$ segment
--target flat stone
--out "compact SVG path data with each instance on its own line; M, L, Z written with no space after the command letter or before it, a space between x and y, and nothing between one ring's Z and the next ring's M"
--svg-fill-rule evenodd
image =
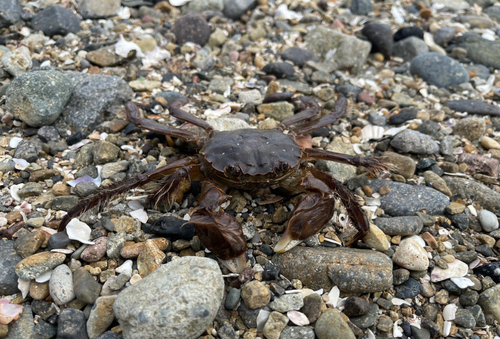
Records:
M286 253L273 255L272 262L279 266L283 275L290 279L300 279L304 286L313 289L321 289L330 290L333 286L337 286L343 291L361 293L375 292L384 290L392 286L392 262L387 256L379 252L347 248L316 248L296 247ZM309 269L315 266L314 270Z
M116 294L112 296L104 296L97 298L90 312L87 322L87 332L90 339L94 339L98 337L105 332L107 328L111 325L114 320L115 316L113 312L113 305L117 297Z
M469 114L492 115L500 115L500 107L495 106L484 102L479 100L452 100L444 103L444 105L448 107L453 110L460 112L468 112Z
M315 325L315 330L316 334L319 339L355 339L356 337L347 323L338 311L333 309L327 309L320 317L317 321Z
M46 252L42 252L30 256L24 259L17 264L15 268L15 272L19 278L28 280L33 279L50 270L61 264L66 259L66 255L61 253Z
M423 223L421 219L417 216L402 216L404 217L383 218L379 218L375 219L375 223L385 234L390 235L400 235L404 236L413 235L418 235L423 227Z
M416 56L411 62L410 71L412 75L417 75L425 81L438 87L446 87L460 84L469 81L469 75L466 69L457 61L445 55L437 53L426 53Z
M73 279L72 273L69 267L65 264L57 266L53 271L49 283L49 288L50 294L54 301L58 305L63 305L69 302L75 298Z
M87 339L88 337L86 327L86 317L83 311L77 309L71 308L66 308L61 311L59 315L58 324L57 337L61 339Z
M415 160L410 157L406 156L393 152L384 152L383 157L390 163L397 167L397 173L403 176L408 179L412 177L415 172L416 166Z
M469 200L479 203L484 208L495 213L500 211L500 194L492 190L483 184L477 182L462 178L447 176L443 176L443 178L454 195L457 195L460 199Z
M401 132L394 137L390 143L390 145L402 153L429 154L433 154L439 152L439 145L429 136L416 131L407 129Z
M101 289L101 284L99 284L85 268L81 267L74 271L74 289L76 298L84 303L92 305L99 296Z

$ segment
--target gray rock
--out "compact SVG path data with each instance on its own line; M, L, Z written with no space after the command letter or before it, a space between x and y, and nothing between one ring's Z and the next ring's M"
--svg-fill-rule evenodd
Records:
M30 141L24 140L19 143L19 144L16 149L14 154L14 158L17 158L24 159L30 163L32 163L38 160L38 153L41 149L36 144Z
M363 27L362 34L373 44L372 52L379 52L383 54L386 59L388 59L392 56L394 43L392 32L390 26L384 24L372 22L367 24Z
M476 321L471 313L466 309L457 309L454 321L455 324L466 328L472 328L476 326Z
M114 234L109 237L107 242L106 245L106 253L109 258L111 258L118 259L120 256L120 252L124 245L127 240L127 236L126 232L119 232L115 234Z
M330 70L342 70L350 67L354 73L358 72L364 64L371 50L371 43L356 38L352 36L346 35L335 30L321 26L319 26L307 34L304 39L308 50L323 60L323 62L329 66ZM332 50L336 50L335 55L330 55Z
M274 299L269 305L272 310L277 311L283 313L293 310L300 310L304 304L302 294L286 294Z
M85 74L74 72L68 72L66 73L73 85L74 89L73 93L65 108L65 119L67 123L77 131L91 131L103 122L105 114L113 116L122 111L121 106L132 98L133 91L124 80L117 76Z
M15 170L15 165L14 161L13 161L9 159L9 160L1 162L0 163L0 172L4 173L2 174L7 174L7 173Z
M428 53L429 49L425 42L421 39L414 36L411 36L406 38L395 43L393 50L393 55L401 58L407 61L411 61L419 55L423 54Z
M61 311L59 315L58 324L57 339L88 339L86 327L86 318L85 313L77 309L71 308L66 308Z
M19 339L34 338L34 319L32 310L31 306L28 304L23 306L23 310L18 320L14 321L9 325L8 334L5 338L8 339Z
M455 28L449 27L444 27L439 29L434 33L433 38L435 43L443 47L447 47L448 43L453 39L456 33L456 32Z
M126 160L122 160L122 161L110 163L105 164L102 168L101 173L101 177L102 179L106 179L110 178L117 173L127 171L129 166L129 162Z
M41 184L33 182L29 182L24 185L18 192L19 197L22 198L33 196L38 196L43 192L43 188Z
M154 338L195 338L202 334L212 322L216 315L222 301L224 289L224 283L219 266L215 260L199 257L183 257L166 264L135 284L127 288L120 293L113 306L115 315L122 328L124 336L129 339L139 338L143 339Z
M84 19L97 19L109 17L115 15L120 8L121 2L120 0L84 0L80 6L80 13Z
M23 10L19 4L17 0L2 0L0 3L0 28L8 27L20 21Z
M278 339L314 339L315 337L314 327L304 326L286 326L281 333L280 338Z
M240 300L241 290L236 288L232 288L230 289L225 301L225 307L227 310L231 310L234 309Z
M490 73L488 69L488 68L483 65L479 64L474 64L466 66L467 71L472 72L475 74L475 77L478 77L485 80L489 78Z
M483 210L479 212L478 213L478 218L481 224L481 226L485 232L491 232L499 228L499 224L497 216L493 213L487 210Z
M43 31L46 36L62 35L66 35L69 33L77 33L80 29L80 18L71 11L61 6L51 6L39 12L32 17L31 22L32 28L36 31Z
M92 276L89 272L82 267L80 267L74 271L74 289L76 298L81 301L87 304L93 304L99 296L101 290L101 286Z
M413 327L412 325L412 334L415 338L416 339L430 339L431 337L429 330L425 328L421 328Z
M421 54L415 57L411 62L410 70L411 74L418 76L430 84L440 87L446 87L460 84L469 81L469 75L466 69L457 61L447 56L437 53L424 53L426 54Z
M493 115L500 115L500 108L491 104L486 103L480 100L451 100L453 101L448 101L443 104L453 110L461 112L467 112L470 114Z
M494 191L483 184L477 182L462 178L447 176L443 176L443 178L453 194L458 196L459 198L473 201L481 204L483 208L495 213L500 212L500 194Z
M56 141L59 139L59 133L55 127L53 126L42 126L42 127L38 129L37 134L43 142Z
M319 339L355 339L356 337L347 323L337 310L331 309L327 309L320 317L317 321L315 325L315 333Z
M387 215L393 216L413 216L417 212L425 210L428 215L442 215L445 209L449 204L450 200L446 195L432 188L419 185L412 185L396 182L381 180L368 180L364 179L358 180L354 177L348 183L350 189L365 185L369 186L376 193L382 186L386 185L391 189L388 194L381 196L381 207Z
M403 153L428 154L433 154L439 152L439 145L429 136L416 131L407 129L401 132L394 137L390 143L391 146L398 150L398 152Z
M294 47L289 48L284 52L282 56L283 60L287 60L291 61L296 65L300 67L301 67L308 61L314 58L314 55L309 51L305 49L298 47L294 46Z
M57 326L51 324L47 322L40 319L39 318L37 324L35 324L34 329L34 336L32 337L39 339L51 339L56 337L57 333Z
M187 7L187 12L196 14L201 13L205 11L217 11L222 12L224 8L224 0L194 0L190 2L189 3Z
M286 253L273 255L272 262L280 267L282 274L290 279L300 279L302 283L312 289L321 289L330 290L333 286L337 286L343 291L348 292L365 293L379 291L392 287L392 262L390 258L379 252L347 248L326 248L320 247L316 248L296 247ZM311 267L316 268L311 271Z
M224 6L224 15L229 18L235 20L239 19L247 10L251 9L257 5L257 1L255 0L226 0Z
M378 217L380 218L375 219L375 224L387 235L403 235L401 236L418 235L423 227L423 221L417 216L404 216L402 217L384 218Z
M95 302L90 312L87 322L87 332L90 339L94 339L104 333L114 320L115 316L113 312L113 305L117 297L116 294L112 296L103 296L98 298Z
M52 208L56 210L61 210L68 211L72 208L77 204L79 200L76 196L69 195L67 196L59 196L55 197L52 201Z
M62 112L72 93L73 87L68 77L62 72L55 70L49 71L41 71L29 72L18 77L13 80L8 89L6 95L6 108L10 112L17 118L34 127L39 127L52 124L59 116Z
M369 309L367 313L361 316L357 317L351 317L350 320L351 322L360 328L363 329L367 328L373 325L376 321L378 316L379 306L376 304L371 304Z
M68 266L63 264L58 266L53 270L49 283L49 288L50 294L54 301L58 305L63 305L74 299L75 295L73 281L73 276L71 270Z
M20 292L17 287L17 282L18 278L15 272L16 265L20 262L22 258L17 254L14 248L14 241L8 240L0 240L0 295L9 295Z
M483 13L487 14L490 17L495 19L500 22L500 7L498 6L491 6L483 9Z
M500 53L500 43L497 41L490 41L486 39L482 38L476 33L472 32L469 32L457 39L458 47L464 48L467 52L467 57L471 60L476 63L482 64L488 67L492 67L496 69L500 68L500 59L497 57Z
M353 14L362 15L366 15L372 11L373 9L373 5L371 1L369 0L352 0L351 4L350 9Z
M223 78L215 78L210 81L209 89L213 92L217 93L222 94L228 90L229 89L230 89L234 82L235 81L231 78L227 77Z
M470 117L459 120L456 124L453 129L454 133L471 141L476 141L482 136L485 131L486 127L486 123L484 118L474 117Z

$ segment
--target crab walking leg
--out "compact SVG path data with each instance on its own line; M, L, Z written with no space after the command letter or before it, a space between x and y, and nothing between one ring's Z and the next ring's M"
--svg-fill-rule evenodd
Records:
M168 107L170 115L180 120L191 123L202 128L207 132L213 131L215 129L205 121L179 108L185 105L194 100L187 98L180 98L173 101Z
M289 219L287 228L282 237L274 249L275 252L282 253L296 246L297 244L320 231L328 221L332 218L334 211L334 204L335 196L333 191L324 183L320 180L314 177L311 173L307 173L302 180L302 186L310 193L301 200L295 208Z
M344 97L340 97L335 104L334 111L326 115L325 115L318 119L301 125L292 131L299 135L311 132L325 126L329 125L333 123L343 116L347 111L347 99Z
M364 167L370 174L375 175L379 174L385 170L393 169L393 165L389 163L384 159L379 157L363 157L350 155L339 153L331 152L323 150L307 148L302 151L307 155L307 156L316 159L328 160L351 165L359 167L360 166Z
M355 195L340 182L329 175L316 169L310 169L311 173L308 173L303 179L302 184L307 190L312 192L299 202L289 219L288 226L281 239L275 247L274 251L280 253L285 252L296 246L297 244L320 231L328 221L332 218L334 211L334 201L336 197L339 197L346 208L356 228L360 231L348 246L366 235L369 229L369 222L360 205L357 203Z
M169 175L176 171L180 168L199 164L198 157L187 157L152 171L144 173L118 183L113 184L104 188L100 189L97 193L86 198L81 201L64 216L58 228L59 232L64 231L68 223L74 218L78 217L83 213L97 206L103 207L107 205L110 200L116 196L127 192L154 180L158 180L167 175Z
M221 262L233 272L238 273L242 272L246 266L246 260L245 256L246 246L246 240L243 234L241 224L231 215L222 211L220 205L231 197L209 182L204 182L203 185L202 197L189 222L194 224L196 232L202 244L221 260Z

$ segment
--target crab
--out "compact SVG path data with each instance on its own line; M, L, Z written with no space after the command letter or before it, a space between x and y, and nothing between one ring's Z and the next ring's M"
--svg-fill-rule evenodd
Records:
M294 93L276 93L267 96L263 102L290 101L299 109L295 115L283 121L274 129L244 129L229 131L218 131L205 121L184 111L182 107L191 101L187 98L176 99L168 107L170 115L179 120L190 123L203 129L209 137L203 137L193 132L178 128L170 127L142 117L138 106L132 102L126 104L127 119L136 126L168 136L195 142L199 150L198 154L180 159L160 168L108 186L80 202L65 215L60 224L59 231L63 231L70 221L84 212L96 206L105 206L112 198L155 180L162 180L160 186L149 197L149 201L154 204L174 200L189 190L191 181L203 181L198 205L190 210L190 223L194 224L196 233L203 245L217 257L233 272L241 272L246 266L245 254L247 246L240 221L223 210L231 196L225 193L230 188L251 191L264 188L280 189L291 194L306 193L295 206L289 218L286 230L274 248L274 252L285 252L322 229L333 216L336 199L340 199L348 211L348 215L358 231L351 243L367 234L370 226L367 218L353 193L332 176L316 169L309 161L321 159L363 167L371 174L375 175L391 167L382 158L354 156L298 146L297 137L331 124L345 114L348 102L343 96L338 99L332 112L312 121L301 123L320 113L320 107L314 99L307 97L294 97Z

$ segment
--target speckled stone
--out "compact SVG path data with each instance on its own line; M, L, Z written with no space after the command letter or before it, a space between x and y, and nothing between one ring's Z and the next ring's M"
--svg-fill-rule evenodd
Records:
M93 304L99 296L101 289L101 284L99 284L85 268L81 267L74 271L74 289L76 298L81 301L87 304Z
M71 270L68 266L63 264L58 266L53 270L49 283L49 288L50 294L54 301L58 305L63 305L74 299L75 295L73 281L73 276Z
M302 283L312 289L321 289L329 290L334 286L338 286L341 291L363 293L382 291L392 287L392 263L389 257L382 253L376 251L347 248L318 248L296 247L286 253L273 255L272 261L281 268L282 274L290 279L300 279ZM311 267L316 268L311 271Z
M401 216L403 217L384 218L380 217L380 218L375 219L375 223L385 234L390 235L399 235L403 236L414 235L419 234L423 227L423 223L421 219L417 216Z
M304 304L302 294L298 293L299 294L286 294L274 299L269 305L273 311L277 311L283 313L293 310L300 310Z
M279 339L282 331L288 323L288 319L287 316L275 311L272 311L267 321L264 326L263 333L267 339Z
M108 237L100 237L93 242L96 244L86 247L80 256L81 259L88 262L96 262L100 260L101 260L106 253L106 247L108 239Z
M243 285L241 292L241 296L247 307L251 309L256 309L265 306L269 303L271 296L270 292L260 281L254 280Z
M14 241L8 240L0 240L0 294L4 295L8 295L18 293L17 282L17 277L15 269L16 266L22 259L16 252L14 248Z
M402 267L410 270L419 271L426 270L429 265L429 260L427 256L427 253L423 247L415 240L411 238L408 238L401 243L396 250L392 258L395 263Z
M354 334L347 323L338 311L333 309L327 309L320 317L317 321L315 325L315 329L316 335L319 339L354 339L356 338Z
M22 279L33 279L59 265L66 259L66 255L61 253L45 252L41 252L28 257L24 259L16 265L15 271L18 276Z
M22 258L26 258L35 253L39 249L41 245L46 239L44 231L35 230L35 231L25 234L21 236L15 241L14 246L18 255L20 255Z
M89 316L87 322L87 332L90 339L94 339L103 334L113 321L115 317L113 311L113 305L117 297L116 295L112 296L105 296L97 298L92 308Z
M479 295L478 303L482 308L485 314L491 313L497 321L500 321L500 284L499 284L487 289Z

